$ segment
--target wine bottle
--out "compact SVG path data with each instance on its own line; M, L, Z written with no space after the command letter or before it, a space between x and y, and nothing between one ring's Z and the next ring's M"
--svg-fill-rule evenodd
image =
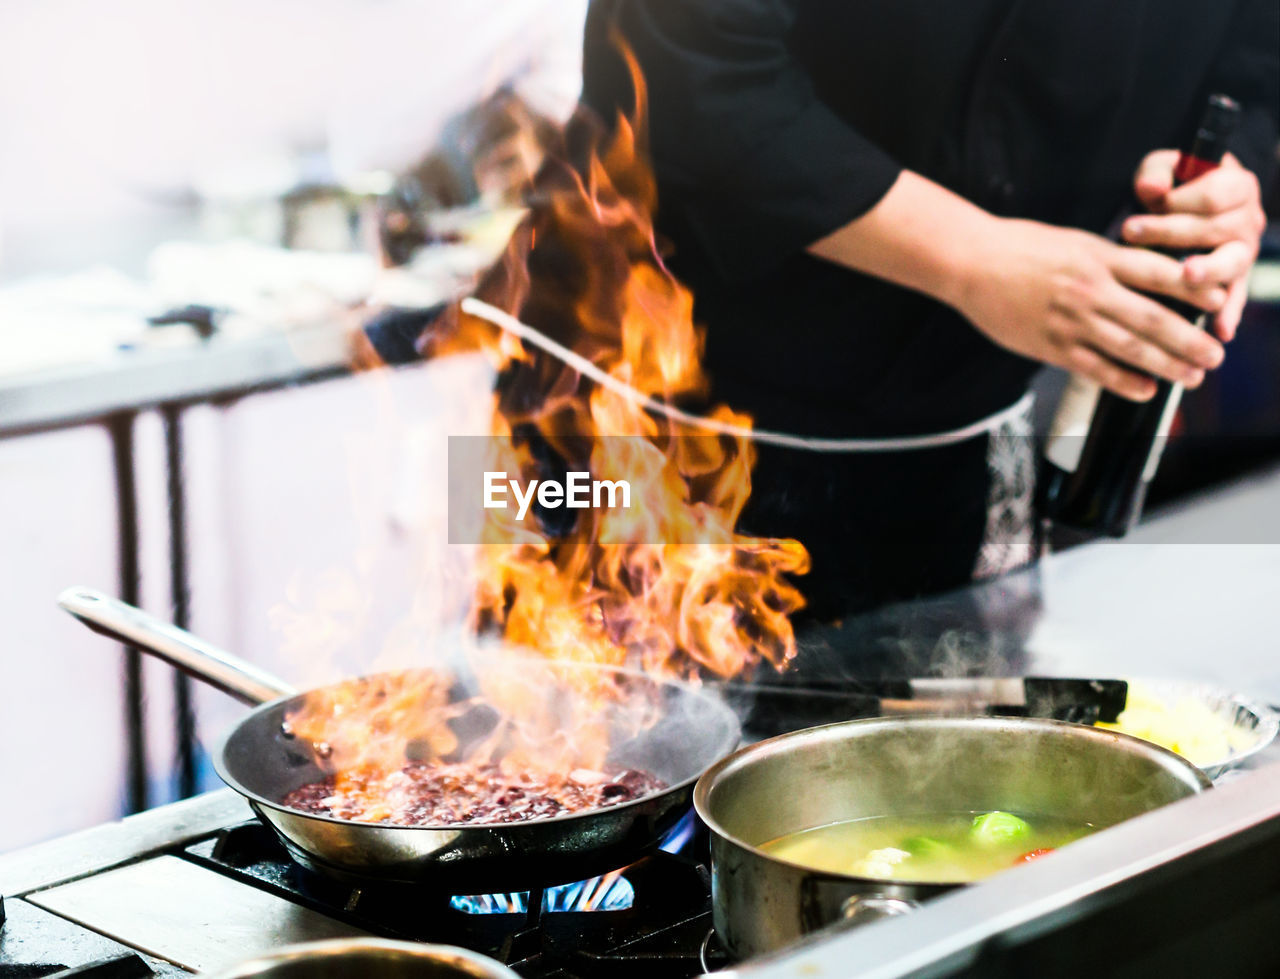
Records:
M1042 512L1056 524L1095 534L1123 537L1139 518L1149 484L1155 475L1183 390L1181 385L1157 377L1157 393L1147 402L1134 402L1100 388L1095 382L1072 374L1064 393L1045 445L1040 490ZM1192 142L1182 150L1174 172L1174 186L1186 183L1219 166L1241 110L1236 102L1225 95L1213 95ZM1202 329L1207 325L1209 316L1193 306L1168 297L1152 297ZM1181 260L1193 252L1164 252Z

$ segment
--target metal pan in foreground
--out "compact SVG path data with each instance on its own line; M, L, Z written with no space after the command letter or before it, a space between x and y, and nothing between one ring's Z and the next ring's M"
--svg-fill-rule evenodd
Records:
M283 699L259 707L235 726L213 757L220 778L247 799L260 818L275 831L296 861L317 872L358 883L370 879L431 886L451 893L520 890L534 885L566 883L622 867L656 846L689 806L693 783L704 770L737 746L738 720L725 705L692 688L604 667L581 667L620 675L631 687L633 697L653 698L661 707L660 721L613 746L607 764L650 771L669 787L616 806L516 822L409 826L361 822L302 812L282 805L280 800L296 788L325 778L308 746L283 733L282 722L306 695Z
M532 886L564 883L618 869L656 847L688 807L696 778L738 744L740 732L737 716L722 701L684 683L656 680L634 671L586 664L556 664L555 669L598 670L630 694L627 700L605 704L603 722L621 734L613 739L606 764L649 771L669 787L627 803L560 816L499 824L397 825L361 822L311 814L283 806L281 800L294 789L325 778L308 745L288 736L282 726L285 716L306 697L287 684L184 631L91 589L71 588L60 595L58 604L93 630L150 653L256 707L230 731L215 754L215 768L227 784L246 798L263 822L278 835L294 859L311 870L356 883L375 881L423 886L452 893L522 890ZM633 720L637 704L656 713L657 721L637 730ZM544 674L550 668L545 660L535 661Z

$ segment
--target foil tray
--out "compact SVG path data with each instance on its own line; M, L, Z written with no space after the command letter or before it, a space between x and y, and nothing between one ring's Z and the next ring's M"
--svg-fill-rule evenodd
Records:
M1135 677L1127 679L1142 689L1171 705L1188 698L1203 704L1232 729L1232 741L1239 740L1248 746L1233 749L1228 756L1198 766L1210 779L1216 779L1225 773L1238 767L1270 746L1280 732L1280 715L1273 709L1243 695L1212 684L1167 678Z

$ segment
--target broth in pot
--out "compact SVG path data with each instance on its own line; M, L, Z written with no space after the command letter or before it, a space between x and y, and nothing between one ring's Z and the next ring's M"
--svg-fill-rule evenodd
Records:
M959 812L920 815L867 817L838 822L781 836L760 846L767 855L814 870L884 880L918 883L960 884L977 881L1005 869L1043 856L1094 831L1093 825L1054 817L996 811L981 813Z

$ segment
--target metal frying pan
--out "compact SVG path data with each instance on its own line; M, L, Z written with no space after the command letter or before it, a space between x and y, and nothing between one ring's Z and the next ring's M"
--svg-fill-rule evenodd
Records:
M276 833L295 860L313 871L357 883L375 880L421 885L452 893L505 891L575 881L624 866L655 846L689 806L693 783L704 770L736 747L740 733L738 719L724 703L686 684L651 679L635 672L595 666L653 699L660 712L657 723L611 747L609 761L623 767L648 770L670 787L619 806L515 823L438 826L405 826L357 822L292 810L279 802L293 789L325 777L308 748L281 730L286 714L306 696L269 674L131 606L89 589L76 587L61 593L59 605L93 630L155 655L256 708L234 727L212 756L219 776L246 799L262 821Z

